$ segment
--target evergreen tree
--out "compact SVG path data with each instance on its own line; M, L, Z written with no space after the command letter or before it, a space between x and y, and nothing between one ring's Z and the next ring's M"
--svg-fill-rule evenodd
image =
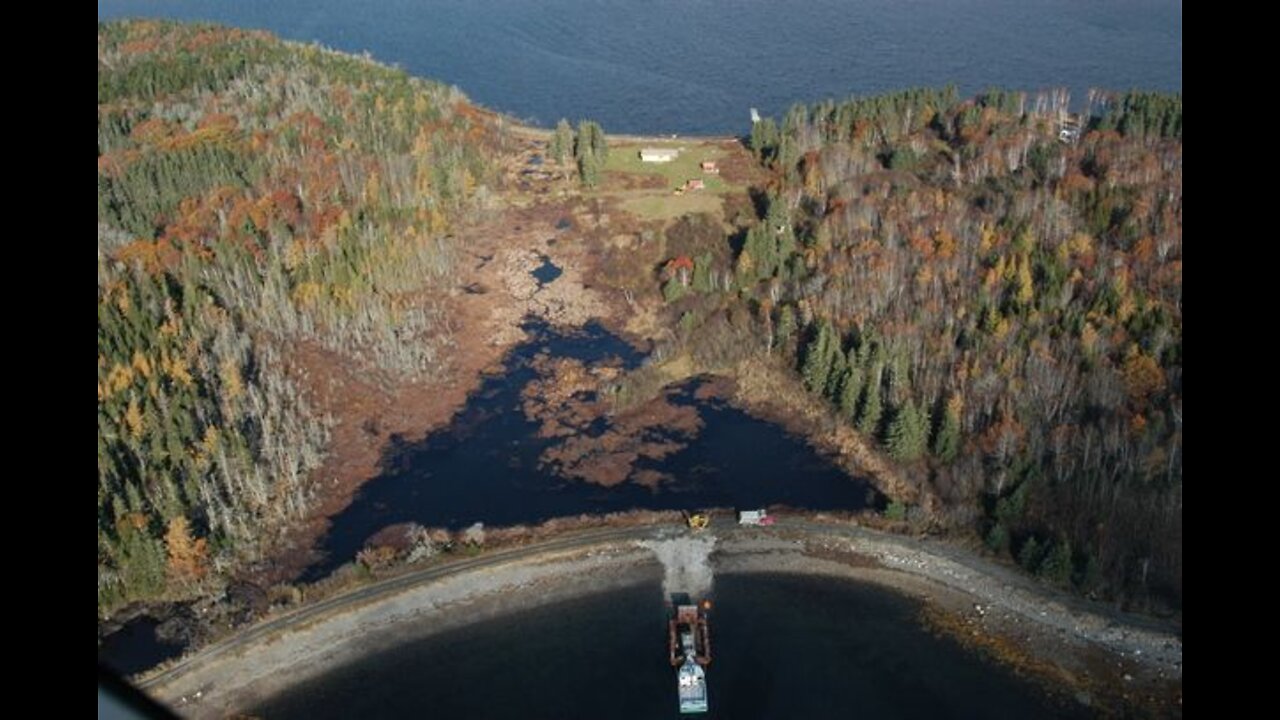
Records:
M777 330L778 344L784 346L789 343L797 328L797 324L794 310L791 305L783 305L779 313L779 319L777 325Z
M797 251L797 243L788 212L784 203L780 197L774 195L769 199L765 222L773 242L774 254L780 267L786 264Z
M766 118L753 124L750 140L750 145L753 151L761 161L766 162L772 158L778 142L779 135L777 126L773 118Z
M1066 586L1070 581L1072 573L1072 553L1069 541L1065 536L1060 536L1054 542L1036 571L1038 575L1059 586Z
M557 124L551 141L550 152L553 161L561 166L565 165L574 147L574 136L573 131L568 121L562 118Z
M929 452L929 444L933 422L933 412L927 404L915 404L917 418L917 422L915 430L918 441L918 450L917 457L923 456Z
M886 379L889 390L889 400L894 403L903 401L910 396L910 381L906 356L900 351L890 355L887 365Z
M850 421L853 421L856 414L857 404L862 388L862 382L861 371L850 363L846 368L841 379L838 401L838 405L842 415Z
M1010 540L1007 528L1001 522L995 522L986 535L985 540L988 547L994 552L1003 553L1008 551Z
M796 164L799 158L799 153L793 136L789 134L782 134L777 146L774 161L774 166L783 170L787 173L789 179L793 176Z
M805 386L810 392L820 395L824 394L827 386L831 363L831 353L833 342L833 333L829 320L823 319L819 321L817 331L806 348L802 374Z
M598 185L600 168L599 160L593 152L588 151L578 158L578 166L581 184L587 188L593 188Z
M574 147L573 149L575 161L580 162L584 156L591 152L591 122L586 120L580 120L575 134Z
M778 261L775 243L766 224L759 223L749 229L744 244L744 252L749 253L754 262L752 281L756 281L774 276L776 272Z
M859 406L857 425L859 431L866 435L874 436L878 431L883 412L881 390L882 370L878 363L868 375L869 379L863 392L863 396Z
M602 165L607 162L609 154L609 150L606 136L601 126L598 123L592 122L590 124L592 131L590 142L591 149L599 159Z
M1033 535L1025 541L1018 555L1018 561L1021 566L1029 572L1034 572L1039 568L1043 554L1041 545Z
M896 411L887 433L887 445L891 456L900 461L909 462L918 459L924 452L926 436L920 413L913 402L907 399Z
M848 369L841 346L842 342L839 332L833 329L832 333L833 341L828 350L828 361L827 382L822 394L834 403L839 403L842 382Z
M607 143L602 129L596 122L584 120L579 123L578 130L574 145L574 155L579 169L581 184L589 189L598 186L600 173L607 158Z
M164 589L166 582L166 554L164 544L158 539L151 535L147 528L123 527L113 557L120 573L120 579L123 586L123 593L126 598L141 597L154 597Z
M958 454L960 446L960 431L959 400L958 396L952 396L945 405L933 437L932 449L935 456L944 463L951 463Z
M1085 559L1085 564L1080 574L1075 580L1077 586L1080 590L1090 593L1098 591L1102 587L1104 580L1101 565L1095 553L1087 552Z
M602 166L607 159L608 153L607 141L604 131L598 123L588 120L582 120L579 124L574 150L576 159L580 160L585 155L589 153L595 155Z

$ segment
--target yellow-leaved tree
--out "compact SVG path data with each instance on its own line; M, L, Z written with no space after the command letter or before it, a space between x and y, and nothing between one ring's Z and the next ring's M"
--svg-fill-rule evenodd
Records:
M195 582L204 577L208 569L208 556L207 541L203 538L193 538L188 520L183 516L176 516L170 520L165 538L169 559L169 570L172 578L184 583Z

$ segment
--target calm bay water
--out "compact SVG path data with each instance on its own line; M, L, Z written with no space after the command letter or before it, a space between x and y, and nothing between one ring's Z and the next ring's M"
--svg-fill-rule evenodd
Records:
M1057 703L1009 671L971 654L948 639L935 637L917 625L913 601L877 588L835 580L778 575L730 575L717 577L712 630L715 658L707 673L713 718L1048 718L1085 716L1080 708ZM678 718L673 671L666 663L664 603L658 586L640 586L525 611L397 647L302 684L256 708L254 714L268 719L378 717L586 718Z
M539 124L550 124L560 117L598 119L610 132L727 134L747 131L750 107L779 116L790 104L925 85L955 84L967 95L991 86L1030 90L1067 86L1078 99L1088 88L1182 90L1182 3L1178 0L272 0L99 0L98 19L136 16L210 20L237 26L268 29L290 39L319 42L345 51L365 51L411 72L455 84L480 103Z

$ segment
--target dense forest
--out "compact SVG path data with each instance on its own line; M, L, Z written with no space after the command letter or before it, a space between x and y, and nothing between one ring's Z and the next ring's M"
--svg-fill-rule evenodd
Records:
M292 351L304 343L323 348L377 377L431 378L446 361L452 328L422 292L449 276L455 253L444 238L453 225L490 203L495 139L489 125L456 91L356 57L277 40L264 34L209 26L123 21L98 26L98 615L130 601L188 596L261 555L280 528L303 515L314 495L307 480L322 458L330 421L311 410L288 363Z
M728 247L695 238L716 238L716 223L686 220L667 231L668 248L679 248L663 270L664 294L678 323L681 342L703 369L747 356L783 358L842 421L858 429L939 500L934 508L893 508L922 522L976 530L989 546L1051 582L1138 603L1182 604L1182 97L1150 94L1091 94L1083 113L1070 114L1065 93L1038 95L993 91L964 102L945 88L792 108L780 123L768 118L754 125L748 145L773 179L754 196L758 220L745 222Z

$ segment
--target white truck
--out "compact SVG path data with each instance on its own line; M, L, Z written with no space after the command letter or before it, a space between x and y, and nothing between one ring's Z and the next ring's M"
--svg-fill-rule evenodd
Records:
M774 518L768 514L765 509L759 509L755 510L745 510L739 512L739 524L743 526L768 526L774 524Z

